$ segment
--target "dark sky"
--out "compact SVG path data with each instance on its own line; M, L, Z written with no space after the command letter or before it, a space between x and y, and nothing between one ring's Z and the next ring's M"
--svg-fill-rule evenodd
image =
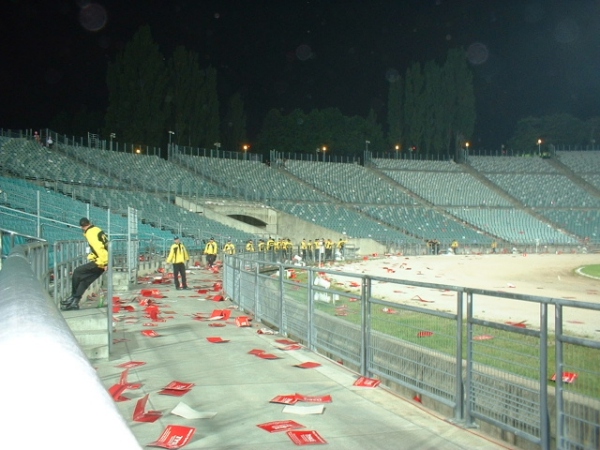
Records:
M0 14L0 47L3 53L0 74L0 128L44 128L59 111L105 111L107 98L106 68L141 25L149 24L162 53L168 58L179 44L200 54L201 65L217 67L222 106L233 92L242 91L249 119L249 135L254 139L267 111L274 106L288 112L297 107L308 111L314 108L339 107L345 115L366 115L372 106L385 123L385 106L389 80L404 73L410 62L434 59L441 63L449 48L465 47L474 70L478 117L472 145L495 149L512 136L516 122L522 117L568 112L582 119L600 115L600 0L535 1L531 0L227 0L29 0L2 0Z

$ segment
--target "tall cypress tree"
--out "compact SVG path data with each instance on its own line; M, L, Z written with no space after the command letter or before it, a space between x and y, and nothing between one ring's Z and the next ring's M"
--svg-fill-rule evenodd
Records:
M236 151L240 150L241 146L246 143L247 138L246 133L246 126L247 118L244 109L244 104L240 93L236 93L230 98L227 112L223 127L222 136L222 143L223 149L231 151Z
M121 142L159 146L165 142L167 138L165 131L166 122L170 112L166 100L168 85L168 75L164 60L157 45L153 40L148 25L140 29L117 57L114 63L109 64L107 75L107 81L109 92L109 104L105 118L105 133L116 133Z
M388 95L387 116L387 122L388 128L387 141L390 147L393 148L397 145L399 145L403 148L404 131L403 114L404 89L403 79L400 77L390 82Z

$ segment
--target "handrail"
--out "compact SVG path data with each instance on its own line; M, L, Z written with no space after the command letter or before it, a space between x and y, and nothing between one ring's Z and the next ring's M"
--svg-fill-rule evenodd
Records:
M2 400L2 409L0 421L8 432L3 435L2 448L45 448L55 442L61 449L98 449L115 448L142 449L137 441L75 339L64 319L36 277L27 258L27 246L16 246L6 259L0 274L0 358L3 367L0 371L0 384L6 387Z

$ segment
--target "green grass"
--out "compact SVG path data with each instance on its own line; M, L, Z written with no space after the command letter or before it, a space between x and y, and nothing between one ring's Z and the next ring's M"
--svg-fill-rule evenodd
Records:
M374 331L454 357L456 350L456 326L454 320L416 312L401 310L399 306L395 314L385 313L381 305L374 305L371 310L371 325ZM473 349L476 362L498 370L508 372L535 380L539 378L539 365L540 353L539 338L483 326L475 325L473 329L473 336L488 335L494 336L491 340L473 340ZM572 385L562 385L570 391L600 399L600 377L597 363L600 351L576 345L568 344L564 346L564 371L578 373L579 377ZM317 310L360 326L361 312L361 302L350 302L346 297L341 297L341 301L336 304L318 302L314 304ZM306 274L298 273L299 290L286 289L287 297L304 304L307 302ZM554 374L555 360L554 335L549 336L548 361L549 378ZM358 288L352 289L332 286L331 290L358 295ZM462 357L466 358L467 329L465 324L462 331L463 339ZM426 337L419 337L420 331L432 331L433 335ZM338 309L341 305L345 306L343 310Z
M584 266L581 270L581 272L587 275L588 275L600 278L600 264L596 264L598 265L592 265Z

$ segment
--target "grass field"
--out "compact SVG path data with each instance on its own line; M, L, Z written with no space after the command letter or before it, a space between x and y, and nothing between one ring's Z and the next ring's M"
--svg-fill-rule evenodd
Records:
M456 331L454 321L422 313L403 311L391 315L378 308L371 310L371 325L373 330L450 356L454 355L456 350ZM493 335L493 340L474 341L473 351L477 362L497 369L533 379L537 379L540 354L539 338L475 325L473 332L474 336ZM579 373L577 383L569 386L568 390L600 399L600 386L597 366L598 350L575 345L565 344L563 370ZM340 305L344 304L342 316L337 319L346 320L356 325L360 325L361 309L360 302L350 302L342 301L337 305L319 302L315 305L318 310L333 316L340 316ZM302 304L306 302L305 284L307 280L306 273L299 272L297 282L305 288L287 293ZM548 360L549 376L553 375L555 363L555 353L552 347L548 352ZM466 358L466 327L461 332L463 336L462 356ZM420 334L423 331L432 331L431 336L424 340ZM331 290L350 293L347 289L331 287ZM554 342L554 336L550 335L549 341ZM596 268L600 273L600 264Z
M596 277L600 278L600 264L596 264L598 265L590 265L586 266L581 269L581 272L587 275Z

